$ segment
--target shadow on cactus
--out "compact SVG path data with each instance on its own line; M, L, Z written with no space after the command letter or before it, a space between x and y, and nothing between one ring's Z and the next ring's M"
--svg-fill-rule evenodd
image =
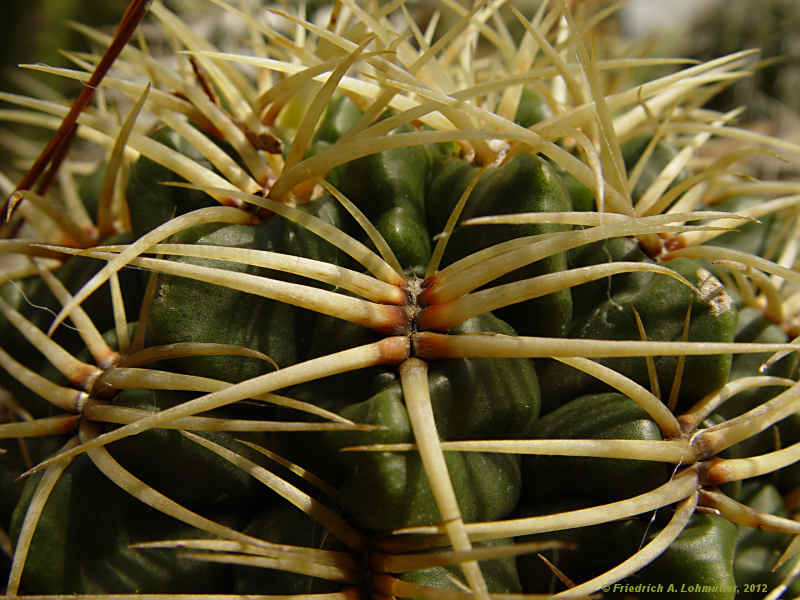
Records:
M587 30L612 13L573 14L545 5L530 18L512 11L525 33L517 42L484 3L461 13L452 30L420 29L402 4L368 7L344 0L321 26L277 10L247 12L216 0L220 13L238 19L248 51L223 52L156 0L148 17L180 51L169 66L143 41L125 46L90 107L78 116L80 143L53 172L13 194L4 228L0 319L4 453L0 457L7 596L110 597L516 598L651 595L672 591L696 598L797 594L798 474L797 314L798 184L741 177L749 155L766 150L796 161L800 147L733 127L735 116L698 108L714 92L745 75L753 53L745 51L699 65L668 59L606 58L599 39L590 53ZM2 119L56 129L69 108L58 102L2 93ZM76 68L31 67L86 83L101 57L67 53ZM674 74L620 89L627 72L650 65L676 65ZM709 158L703 146L716 135L751 144L731 154ZM85 158L99 145L106 158L90 171ZM112 37L81 27L93 42L109 46Z

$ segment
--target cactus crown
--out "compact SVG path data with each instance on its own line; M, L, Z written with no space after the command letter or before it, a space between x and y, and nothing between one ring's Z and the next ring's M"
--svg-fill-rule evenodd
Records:
M76 68L31 67L98 86L95 100L77 116L77 137L104 150L101 166L75 186L84 164L74 151L57 167L18 187L5 208L0 329L4 417L4 517L10 530L7 596L25 593L102 595L209 592L330 598L581 597L644 583L706 585L717 599L765 582L778 554L783 568L768 587L790 586L797 561L787 537L744 533L744 526L797 535L800 526L784 514L794 506L796 363L791 342L797 331L797 184L735 176L750 154L767 150L795 161L800 147L733 126L740 111L722 114L702 108L705 99L745 75L754 53L745 51L700 64L668 59L620 58L591 36L614 12L547 2L531 17L507 7L521 34L513 37L495 4L447 5L455 17L443 32L437 14L422 31L404 3L338 2L321 25L280 10L246 9L212 0L241 27L234 47L220 50L157 0L147 16L165 32L175 60L156 60L145 38L124 47L106 77L91 77L102 56L67 53ZM0 111L2 119L55 129L70 109L58 101L0 93L19 109ZM676 71L644 83L629 81L631 69L668 65ZM718 137L750 145L715 157L703 151ZM122 26L115 37L80 28L96 44L113 48L126 34ZM133 1L122 25L138 20L149 3ZM746 571L754 549L764 552L759 567ZM597 537L620 541L598 552Z

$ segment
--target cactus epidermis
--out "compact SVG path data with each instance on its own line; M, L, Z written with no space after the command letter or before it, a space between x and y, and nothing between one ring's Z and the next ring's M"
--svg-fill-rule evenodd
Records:
M105 161L76 188L82 146L7 202L0 328L5 450L0 459L3 520L9 555L7 594L278 594L327 598L486 598L498 593L585 596L611 586L675 584L703 597L732 598L738 585L791 585L798 524L785 516L796 504L796 358L789 343L797 330L797 184L733 178L728 173L751 149L709 160L702 151L712 135L745 139L796 161L800 148L729 125L734 116L696 108L714 89L742 75L752 56L746 51L637 84L623 76L634 67L680 61L606 57L614 43L589 50L585 33L603 14L546 3L532 18L511 10L523 33L515 40L491 5L462 10L450 31L421 30L403 4L337 3L323 26L270 8L270 27L251 12L214 0L249 31L250 51L221 53L157 0L149 16L181 50L175 69L153 56L148 44L126 45L100 87L104 94L78 117L77 136L106 149ZM23 106L0 117L54 128L68 110L60 103L3 93L2 100ZM99 56L71 55L78 69L37 68L86 82ZM84 28L90 40L113 47L112 37ZM118 96L135 102L125 113L109 107ZM745 534L745 526L777 530L775 536ZM780 576L766 573L787 547Z

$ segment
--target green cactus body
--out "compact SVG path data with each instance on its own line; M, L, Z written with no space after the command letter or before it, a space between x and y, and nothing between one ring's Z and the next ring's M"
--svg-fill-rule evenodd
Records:
M719 600L791 583L794 555L774 574L769 570L800 530L787 516L797 505L797 355L796 204L791 197L771 201L786 184L733 181L698 155L709 133L748 137L694 104L711 86L739 76L743 57L684 68L680 76L605 94L606 72L621 69L583 50L582 21L551 6L531 22L554 47L528 32L518 46L485 10L437 43L414 25L415 47L388 21L345 1L325 29L298 21L294 42L249 20L258 58L212 55L187 24L156 0L150 9L177 45L192 51L186 70L178 76L139 47L127 46L108 85L142 102L136 127L121 126L105 107L82 114L79 135L128 148L128 155L114 152L77 187L68 169L45 199L26 192L7 205L10 234L0 249L11 265L0 283L0 380L1 386L0 533L8 532L7 595L226 595L358 600L490 598L493 593L646 598L668 593ZM494 40L499 52L467 66L478 33ZM60 114L60 107L4 95L4 99ZM137 88L142 67L153 80L153 88ZM542 49L533 65L525 63L534 42ZM545 74L529 87L527 69ZM39 225L40 210L56 225ZM790 148L758 137L769 148Z
M692 293L685 285L676 280L649 273L632 273L608 282L601 281L583 286L587 288L569 328L570 336L603 339L634 339L638 333L634 310L639 314L648 339L677 340L683 336L683 326ZM735 308L730 305L720 307L696 298L692 303L688 340L733 341L737 320ZM691 377L692 385L682 387L681 392L687 402L694 402L723 385L729 379L732 356L692 357L686 361L687 377ZM558 363L550 363L542 369L543 393L546 402L553 402L555 406L582 393L597 390L598 382L592 378ZM622 239L584 248L573 254L573 266L583 266L618 260L651 261L631 240ZM643 359L608 359L605 363L642 384L648 381L647 365ZM681 259L667 265L700 287L706 277L699 262ZM673 380L677 362L672 357L654 360L660 389L667 391Z
M537 378L532 364L528 359L453 359L433 366L429 375L429 384L437 429L443 440L457 440L485 438L523 438L529 436L539 411ZM435 500L425 478L423 466L417 456L392 453L362 454L340 454L346 475L341 491L343 503L353 519L368 529L383 531L406 526L432 523L440 519ZM444 454L464 518L474 521L495 520L511 514L520 495L520 469L518 457L508 455L455 452ZM326 433L326 454L334 454L344 447L378 443L411 442L413 438L399 383L394 383L363 402L351 405L341 411L342 415L354 421L384 426L387 430L374 433ZM513 331L505 324L489 314L465 322L455 331ZM379 515L368 509L376 502L388 508Z
M624 495L640 493L664 483L670 475L668 466L641 461L624 461L620 460L539 456L541 457L526 457L524 469L527 488L532 499L567 497L584 494L603 501L619 500L620 489L625 489ZM608 393L577 397L537 421L533 435L538 438L661 439L659 429L635 403L620 394Z
M650 154L641 169L641 173L632 192L632 196L635 202L639 200L653 183L662 171L678 154L678 150L669 143L659 140L653 144L651 136L643 135L630 140L622 146L621 150L626 167L629 171L634 169L643 154L650 147ZM673 180L672 185L676 185L684 181L688 175L683 171Z
M642 574L642 580L650 584L649 592L641 597L658 597L665 592L689 598L721 600L735 598L737 589L733 563L736 545L737 529L735 525L715 515L695 515L688 526L668 550L649 566ZM680 565L680 570L675 570L675 565Z
M199 593L225 589L228 580L225 567L209 567L176 556L171 552L138 550L130 547L134 543L152 541L147 534L155 528L179 537L198 535L196 531L172 520L132 499L115 495L114 486L85 459L77 461L60 480L53 491L42 519L48 526L40 528L34 538L27 567L33 575L27 585L28 593L49 593L56 589L69 589L71 593L102 594L113 588L118 593L128 593L193 591ZM29 480L11 524L12 536L19 531L27 504L41 478L36 477ZM109 492L115 501L109 503Z
M487 173L479 180L462 213L462 219L492 215L531 212L570 211L571 205L559 178L544 160L527 155L514 158L504 165ZM565 290L503 309L499 313L523 335L562 336L572 313L571 294ZM531 236L564 231L564 227L549 225L486 225L474 230L464 227L457 228L449 241L443 265L454 262L484 248L523 236ZM441 175L433 177L428 205L429 218L434 232L442 231L447 218L477 169L457 159L452 159L456 164L443 166ZM566 255L557 254L512 273L496 282L502 283L543 274L557 272L566 269Z
M771 587L779 580L784 580L787 574L797 563L797 556L793 557L777 569L773 569L780 557L777 549L785 546L789 540L781 532L757 531L740 527L734 569L737 583L741 586L741 597L757 597L764 586ZM788 514L782 498L776 488L768 483L760 484L751 483L745 486L743 502L754 510L769 511L773 514L782 515ZM770 564L770 574L765 576L762 565ZM795 582L791 587L792 591L798 587Z

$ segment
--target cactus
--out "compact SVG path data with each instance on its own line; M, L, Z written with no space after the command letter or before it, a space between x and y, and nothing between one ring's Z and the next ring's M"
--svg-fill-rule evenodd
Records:
M797 184L737 177L753 147L707 161L702 146L714 136L736 138L796 161L800 147L732 126L735 116L698 107L716 90L744 75L753 54L745 51L700 64L592 54L585 34L604 14L546 4L530 19L513 10L525 34L516 42L488 5L478 4L446 32L419 29L402 4L339 2L325 25L272 9L277 25L265 27L256 13L215 0L221 13L240 20L249 49L223 53L157 0L148 15L182 51L175 67L153 57L149 44L126 45L105 78L90 76L101 57L72 55L77 69L35 68L100 87L104 95L77 116L79 143L63 164L13 190L5 207L0 328L2 521L9 597L304 597L326 599L648 596L666 592L716 600L797 589L796 522L789 517L797 502L797 299ZM55 129L68 112L64 104L4 93L2 100L23 107L0 117ZM617 92L606 84L634 67L677 63L675 73ZM80 173L91 143L104 149L100 163ZM114 49L125 27L114 38L84 27L88 38Z

